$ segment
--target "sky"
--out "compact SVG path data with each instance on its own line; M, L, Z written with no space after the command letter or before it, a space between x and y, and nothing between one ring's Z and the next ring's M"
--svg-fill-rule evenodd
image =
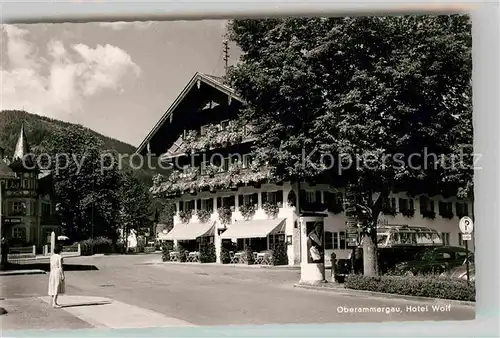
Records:
M85 23L80 24L70 23L20 25L0 25L0 109L17 109L69 122L81 124L107 136L138 146L196 72L222 75L224 71L222 48L227 21L219 20L200 21ZM238 48L231 43L230 64L234 64L239 56Z

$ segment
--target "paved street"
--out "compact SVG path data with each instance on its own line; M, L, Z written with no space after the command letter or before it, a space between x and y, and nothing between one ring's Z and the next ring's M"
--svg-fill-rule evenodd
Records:
M36 328L44 327L61 328L67 323L67 328L106 327L128 327L133 319L129 313L130 320L122 320L122 324L110 317L133 312L136 319L142 312L144 317L155 317L153 324L164 323L164 326L175 325L279 324L294 323L365 322L437 320L465 320L474 318L474 307L454 305L436 312L432 308L430 302L428 309L416 308L426 303L402 300L340 294L294 288L293 284L299 280L299 271L208 265L204 266L184 264L152 264L160 261L160 255L88 257L83 257L65 260L66 264L94 265L99 270L79 271L66 271L67 296L103 297L116 302L111 304L67 309L48 309L45 301L48 275L0 276L0 290L3 303L9 314L2 316L3 329ZM350 309L362 307L389 307L388 313L342 313L338 307ZM36 304L32 313L22 314L12 309L24 303ZM23 321L20 316L34 319ZM45 319L36 319L41 316Z

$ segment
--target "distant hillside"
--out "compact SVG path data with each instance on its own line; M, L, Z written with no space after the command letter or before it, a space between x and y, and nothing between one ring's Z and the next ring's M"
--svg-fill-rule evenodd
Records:
M78 125L66 122L17 110L4 110L0 112L0 144L4 147L6 155L12 155L17 141L21 125L24 121L24 128L29 143L31 147L35 147L41 144L44 139L51 137L55 130L73 128ZM105 136L90 129L86 128L88 130L99 138L104 142L104 150L114 150L122 154L131 154L135 152L135 147L124 142ZM140 170L135 173L149 186L151 183L152 173L146 170Z
M40 144L45 137L49 137L55 129L64 128L71 128L77 125L74 124L18 110L4 110L0 112L0 140L7 153L13 152L19 133L21 123L24 122L25 130L29 143L35 145ZM88 128L87 129L98 137L104 142L105 149L113 149L122 154L126 153L130 154L135 151L135 147L126 143L100 134Z

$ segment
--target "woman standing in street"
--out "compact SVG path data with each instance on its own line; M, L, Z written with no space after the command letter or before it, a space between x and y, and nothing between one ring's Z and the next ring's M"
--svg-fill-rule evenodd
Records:
M50 304L53 308L62 308L57 302L58 295L65 293L65 279L63 267L63 260L61 255L62 247L59 245L55 245L54 250L54 254L51 255L50 260L50 269L48 291L48 295L51 297Z

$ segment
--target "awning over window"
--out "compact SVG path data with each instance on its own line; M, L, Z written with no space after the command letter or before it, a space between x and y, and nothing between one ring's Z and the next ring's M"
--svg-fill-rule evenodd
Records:
M286 227L285 219L268 219L266 220L262 220L240 221L233 224L223 233L220 235L221 239L231 239L254 238L260 238L267 237L268 235L286 231L285 230L285 225Z
M165 236L165 240L193 240L199 237L210 236L214 235L215 229L215 221L211 221L206 223L198 223L178 224Z

